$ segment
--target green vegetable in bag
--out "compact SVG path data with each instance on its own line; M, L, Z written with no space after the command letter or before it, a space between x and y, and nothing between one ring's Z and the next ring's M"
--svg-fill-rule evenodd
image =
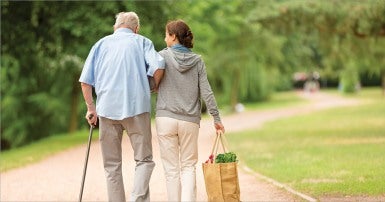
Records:
M215 163L226 163L235 162L237 161L236 156L236 154L232 152L226 152L228 153L219 154L216 156Z

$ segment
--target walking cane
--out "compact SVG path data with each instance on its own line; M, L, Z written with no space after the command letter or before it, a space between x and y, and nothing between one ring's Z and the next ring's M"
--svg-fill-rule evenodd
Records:
M90 147L92 138L92 134L94 126L95 125L91 125L90 128L89 136L88 141L87 149L86 154L84 167L82 180L80 192L79 197L79 202L83 201L82 200L83 191L84 185L86 174L87 167L89 154L90 150ZM88 118L88 119L92 119L93 118L93 114L91 114Z

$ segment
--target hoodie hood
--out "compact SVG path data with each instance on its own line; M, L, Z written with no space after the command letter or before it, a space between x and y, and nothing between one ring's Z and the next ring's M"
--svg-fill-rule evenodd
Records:
M170 54L175 60L178 64L176 67L176 69L180 72L185 72L189 70L196 65L197 65L197 63L201 61L201 56L196 54L192 52L179 52L170 48L165 49L170 52Z

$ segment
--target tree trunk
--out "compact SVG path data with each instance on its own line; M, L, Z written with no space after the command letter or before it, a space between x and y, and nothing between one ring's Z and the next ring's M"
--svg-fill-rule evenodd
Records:
M385 70L383 71L382 72L382 91L384 97L385 95Z
M235 107L238 102L238 96L239 86L240 80L239 82L240 76L240 71L239 69L235 69L232 83L233 84L231 88L231 96L230 100L231 108L233 112L235 111Z

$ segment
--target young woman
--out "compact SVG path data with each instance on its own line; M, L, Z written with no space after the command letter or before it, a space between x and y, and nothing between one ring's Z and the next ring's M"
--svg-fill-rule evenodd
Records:
M168 47L158 53L165 59L165 71L164 76L159 86L156 108L156 125L162 161L165 173L168 197L168 201L196 201L196 166L198 158L198 147L197 143L201 116L201 98L205 102L209 113L213 116L215 130L224 132L224 127L221 122L215 98L208 81L204 62L200 56L190 50L193 48L193 34L187 24L181 20L169 21L166 26L165 41Z

